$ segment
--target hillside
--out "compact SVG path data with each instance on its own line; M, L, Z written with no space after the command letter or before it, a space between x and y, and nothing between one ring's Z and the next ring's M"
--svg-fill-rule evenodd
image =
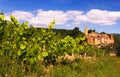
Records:
M80 31L78 27L76 27L72 30L62 29L53 29L54 33L55 31L58 36L60 34L61 37L65 37L65 36L69 35L74 38L78 36L78 35L82 35L83 37L84 33ZM38 32L39 31L43 28L37 28ZM44 28L47 30L48 30L48 28Z

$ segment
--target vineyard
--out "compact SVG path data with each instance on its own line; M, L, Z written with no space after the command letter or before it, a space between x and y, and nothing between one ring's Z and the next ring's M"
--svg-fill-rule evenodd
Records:
M103 57L105 57L105 51L98 48L90 45L86 42L86 38L85 36L80 34L76 37L71 37L73 36L68 35L64 37L60 34L55 33L52 28L55 24L56 21L54 20L48 25L48 29L42 28L38 30L32 26L30 26L29 27L28 22L23 22L21 25L18 21L14 16L10 15L10 21L6 20L5 19L5 15L0 15L0 77L26 77L52 77L81 77L79 76L86 77L98 77L96 73L100 73L99 75L103 77L102 73L103 74L107 76L109 76L111 75L106 74L109 73L108 70L113 70L112 72L116 73L112 75L111 76L115 76L115 77L119 75L120 69L118 72L115 68L111 67L113 66L117 63L113 60L111 60L111 58L106 59L108 60L104 60ZM86 62L86 60L83 60L79 58L77 58L73 61L66 60L65 57L67 55L73 55L71 54L75 54L84 56L85 53L87 56L94 57ZM107 62L109 62L107 67L103 65ZM101 72L100 69L102 69L107 72ZM110 65L110 61L114 63ZM97 57L98 59L94 58ZM93 70L96 69L97 71Z

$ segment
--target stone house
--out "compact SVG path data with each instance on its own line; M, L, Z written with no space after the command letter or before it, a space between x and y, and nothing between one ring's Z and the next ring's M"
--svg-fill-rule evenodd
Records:
M88 33L88 28L86 27L85 26L84 33L87 39L87 41L89 44L98 46L105 45L113 44L114 42L114 38L112 34L108 35L109 34L101 34L94 32Z

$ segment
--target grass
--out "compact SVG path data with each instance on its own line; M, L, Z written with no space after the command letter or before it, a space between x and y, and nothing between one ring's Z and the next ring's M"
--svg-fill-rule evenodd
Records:
M45 66L44 64L36 64L33 69L33 67L32 66L33 71L21 72L23 70L21 70L19 65L15 64L16 65L9 65L8 67L4 67L0 66L0 77L6 77L4 76L9 77L120 77L120 58L116 57L110 57L106 56L108 57L96 58L92 58L87 60L81 59L77 59L73 61L71 61L65 60L60 63L57 63L54 65ZM12 72L10 71L12 68Z
M120 69L116 68L116 65L119 66L116 60L116 58L104 57L106 58L101 58L86 60L78 60L74 62L72 62L66 65L57 65L56 68L55 66L53 70L54 72L52 76L48 76L51 77L119 77L120 75Z

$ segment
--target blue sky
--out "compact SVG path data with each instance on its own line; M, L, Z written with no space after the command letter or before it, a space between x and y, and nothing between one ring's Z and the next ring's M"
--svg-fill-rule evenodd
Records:
M89 29L94 29L98 32L102 32L103 31L109 33L120 33L120 0L0 0L0 10L5 12L4 13L6 14L8 20L9 18L9 14L12 14L20 20L24 21L28 21L28 22L36 27L47 27L48 24L54 19L56 19L56 24L55 28L69 29L73 29L75 27L79 27L81 31L83 31L85 26L88 26Z

